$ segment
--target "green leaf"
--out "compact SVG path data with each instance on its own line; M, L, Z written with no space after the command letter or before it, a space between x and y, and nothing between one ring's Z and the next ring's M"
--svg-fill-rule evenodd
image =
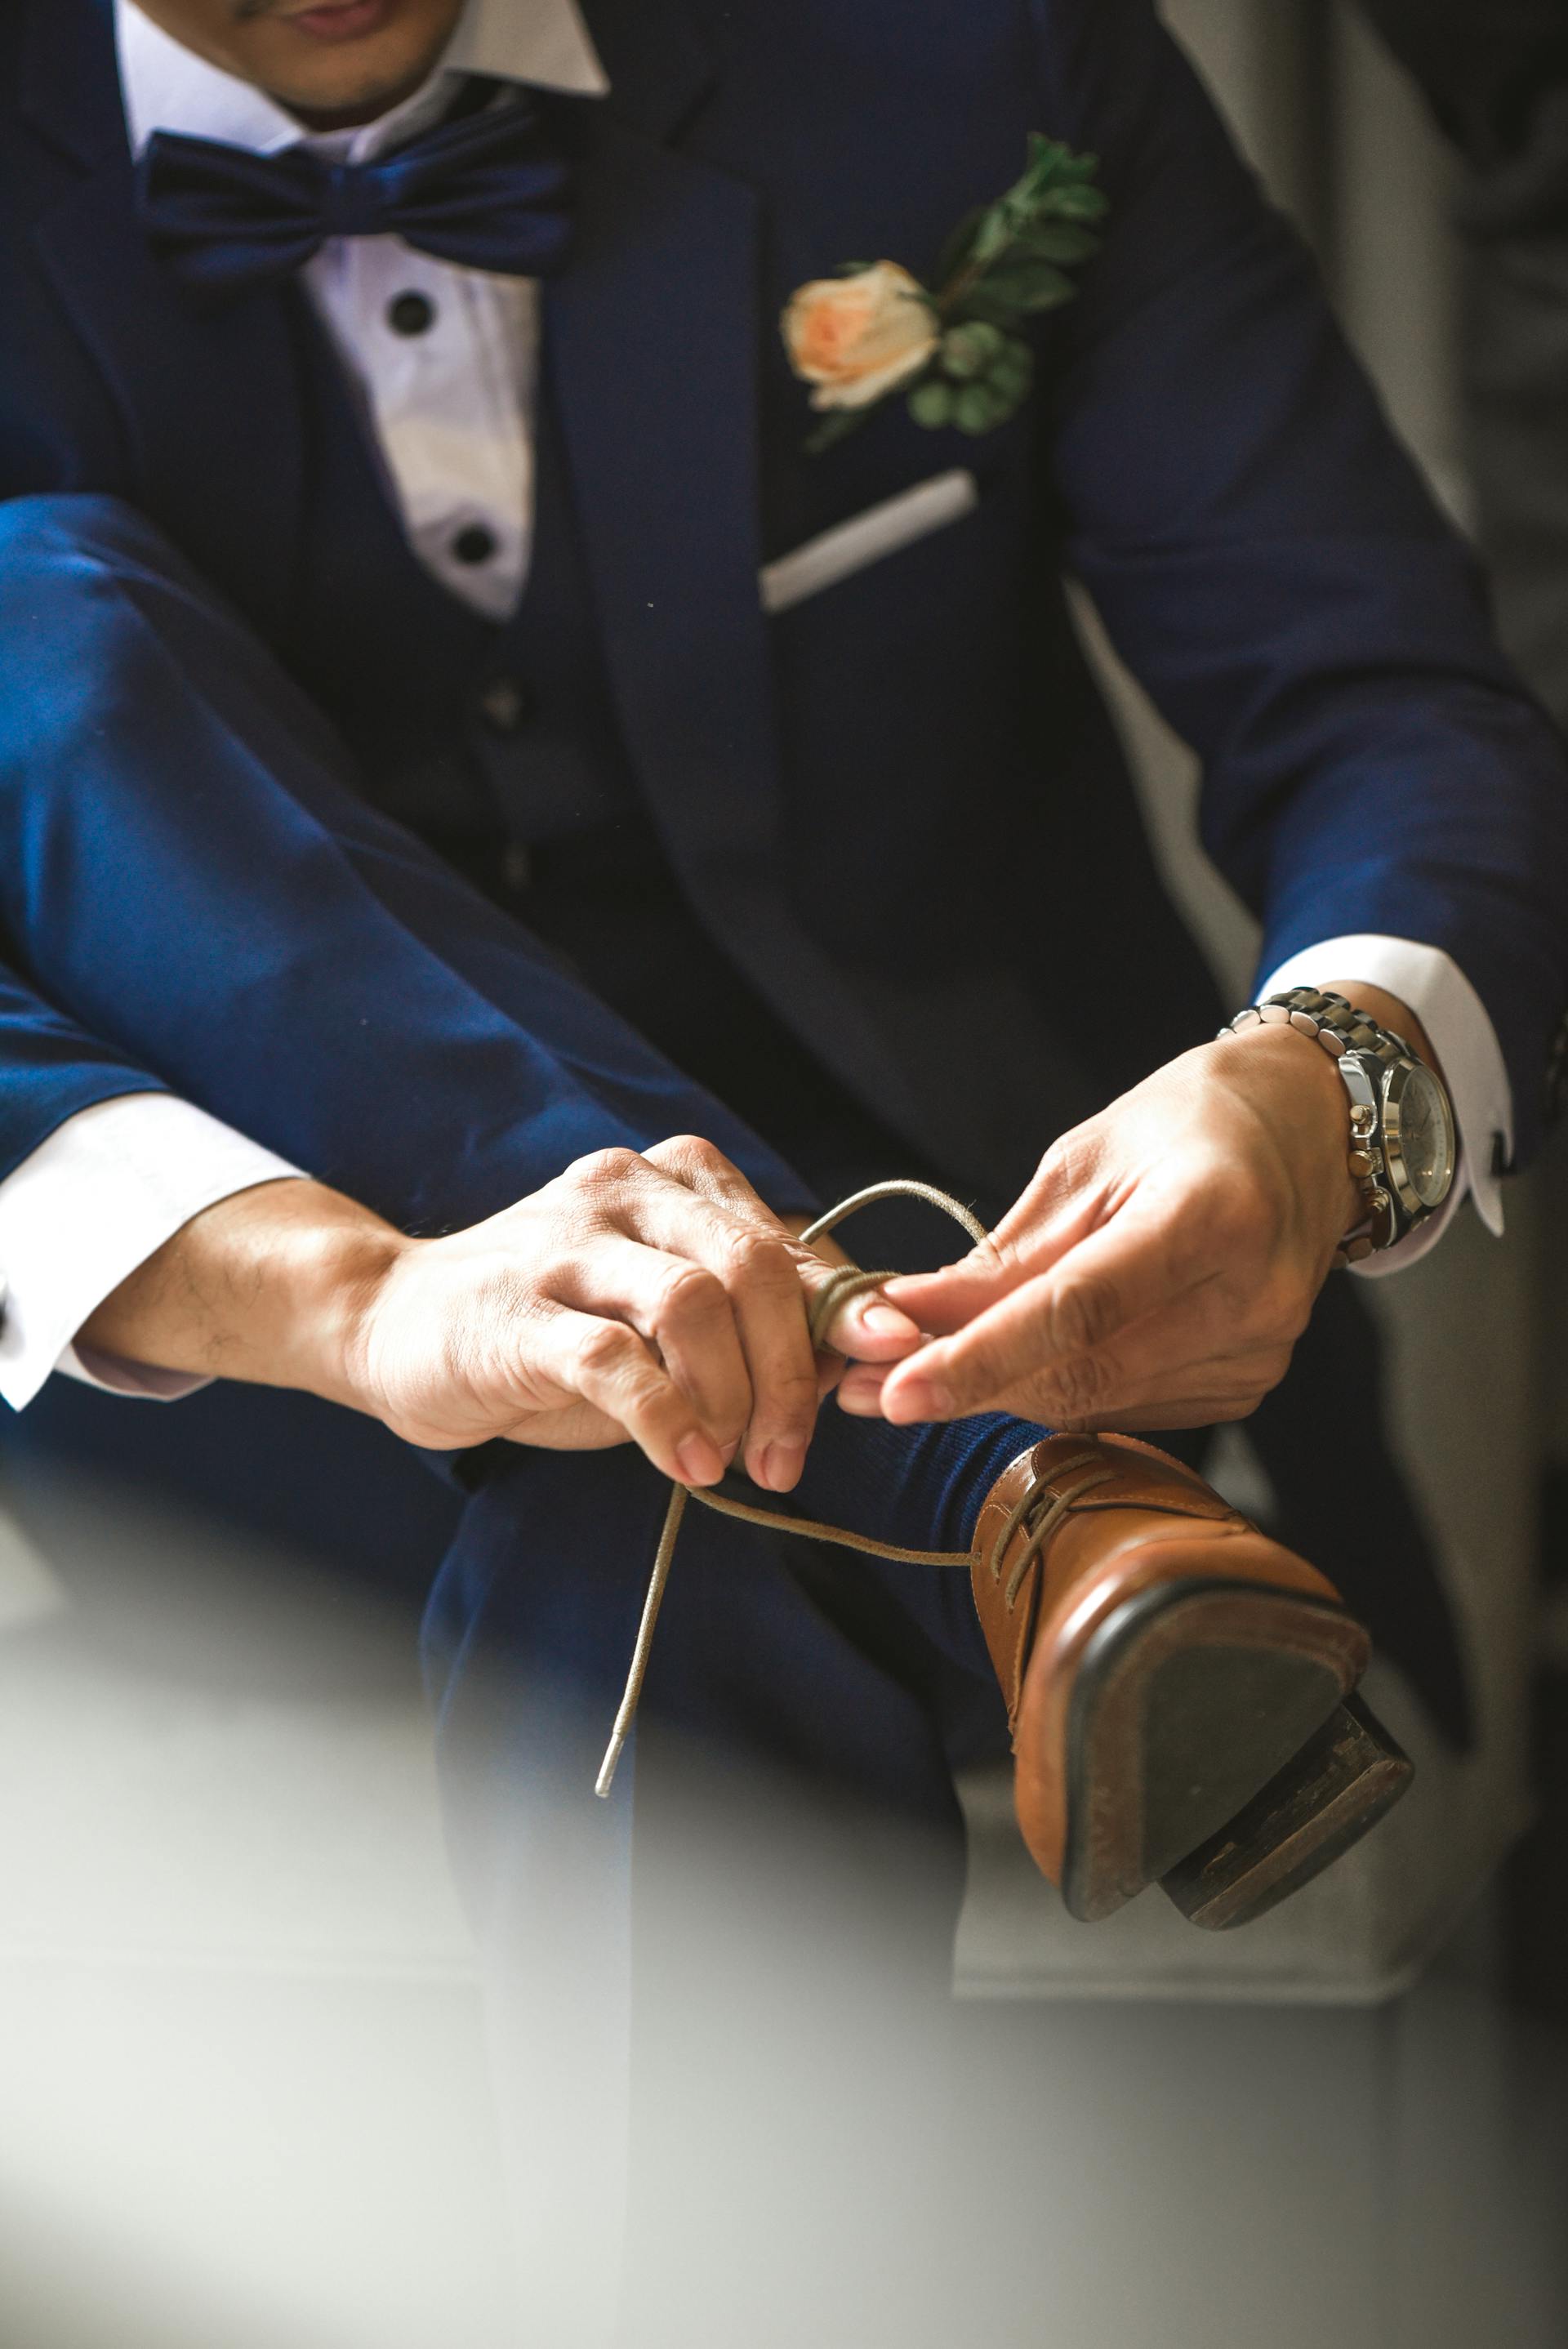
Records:
M983 213L975 230L969 259L972 265L985 266L998 257L1011 243L1014 233L1013 225L1007 216L1005 202L991 206Z
M1004 199L1036 209L1062 189L1084 186L1097 177L1099 158L1093 154L1078 155L1064 144L1037 134L1030 134L1027 150L1028 160L1025 172Z
M976 435L990 429L1002 421L1009 411L1005 398L986 385L970 384L962 388L954 398L953 420L959 429L970 435Z
M965 324L976 321L987 323L1002 330L1011 329L1018 324L1019 312L1016 305L1011 298L993 295L988 279L974 285L965 295L961 305Z
M1016 249L1020 255L1070 266L1089 259L1100 249L1101 240L1089 230L1065 222L1054 223L1043 221L1036 222L1021 234Z
M838 263L833 269L832 274L836 276L848 277L859 274L875 264L863 261L855 260Z
M953 421L957 395L951 386L935 378L926 377L918 381L907 396L907 409L915 423L927 429L937 429Z
M998 394L1016 404L1027 392L1034 378L1035 355L1027 344L1016 338L1006 340L989 370L985 380Z
M1080 222L1095 222L1103 218L1109 209L1108 200L1099 189L1085 184L1067 184L1053 189L1049 193L1046 208L1052 216Z
M1087 224L1104 216L1107 200L1091 183L1099 166L1095 156L1078 157L1061 142L1030 133L1025 172L990 205L966 216L943 250L937 272L938 300L961 316L973 282L1016 258L1070 266L1088 259L1098 247ZM1047 307L1067 297L1054 288Z
M1072 151L1062 143L1038 134L1031 134L1027 146L1027 159L1025 172L1016 184L1014 192L1033 199L1055 182L1072 165Z
M1036 176L1038 185L1052 185L1092 180L1098 176L1100 158L1094 152L1078 153L1063 143L1038 140L1039 157L1036 164Z
M1054 308L1073 298L1078 290L1073 281L1053 264L1044 262L1013 261L986 274L985 290L997 301L1010 304L1017 314L1023 316Z
M983 376L1005 347L1005 339L998 326L977 319L954 327L945 335L940 347L940 362L944 372L954 380L964 381Z

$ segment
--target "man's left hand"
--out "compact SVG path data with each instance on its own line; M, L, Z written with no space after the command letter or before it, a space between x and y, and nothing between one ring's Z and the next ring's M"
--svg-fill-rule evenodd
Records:
M1184 1054L1051 1146L1026 1191L981 1247L947 1270L891 1281L886 1291L934 1340L894 1367L851 1366L840 1391L843 1408L902 1423L1005 1409L1062 1430L1165 1429L1244 1418L1283 1377L1340 1240L1364 1213L1349 1168L1348 1097L1329 1056L1310 1039L1285 1027L1257 1027ZM1357 988L1355 998L1424 1050L1402 1006Z

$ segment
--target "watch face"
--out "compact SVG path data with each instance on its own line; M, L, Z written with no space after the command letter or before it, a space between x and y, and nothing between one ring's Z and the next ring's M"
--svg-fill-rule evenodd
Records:
M1450 1115L1444 1090L1429 1071L1418 1064L1409 1069L1398 1098L1399 1145L1406 1180L1424 1208L1431 1209L1441 1204L1449 1187L1454 1168L1455 1146Z

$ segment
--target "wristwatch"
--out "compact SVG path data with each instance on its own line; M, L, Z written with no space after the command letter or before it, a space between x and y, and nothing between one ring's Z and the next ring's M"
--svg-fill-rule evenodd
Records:
M1220 1034L1235 1034L1254 1024L1288 1024L1318 1042L1335 1059L1350 1100L1350 1171L1360 1186L1367 1213L1362 1222L1346 1236L1336 1261L1346 1264L1395 1245L1425 1222L1446 1200L1457 1170L1458 1143L1450 1103L1442 1082L1415 1054L1405 1040L1336 994L1302 987L1284 991L1243 1011Z

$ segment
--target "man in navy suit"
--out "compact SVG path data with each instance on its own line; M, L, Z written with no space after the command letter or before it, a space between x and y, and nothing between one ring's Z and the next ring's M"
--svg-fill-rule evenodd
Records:
M418 1444L479 1464L428 1620L444 1727L514 1766L519 1729L471 1695L487 1652L579 1679L598 1706L628 1643L664 1474L707 1485L738 1460L761 1489L924 1547L949 1537L1017 1429L980 1411L1088 1427L1196 1428L1250 1412L1286 1518L1461 1734L1463 1681L1412 1514L1377 1429L1375 1353L1346 1284L1318 1291L1359 1206L1335 1068L1288 1028L1206 1044L1221 1008L1162 889L1063 594L1076 573L1130 664L1205 761L1205 845L1263 921L1265 986L1337 988L1444 1071L1462 1147L1450 1202L1372 1268L1429 1247L1466 1189L1495 1226L1498 1174L1536 1144L1568 957L1568 805L1556 741L1492 647L1473 570L1389 437L1290 232L1267 208L1145 0L981 0L965 9L502 0L7 0L0 9L0 1238L6 1397L107 1458L134 1415L49 1373L147 1395L231 1381L223 1476L238 1506L291 1465L307 1516L402 1488L323 1412L268 1420L268 1387L347 1405ZM889 1575L845 1589L705 1525L664 1631L662 1716L949 1826L955 1720L996 1734L944 1595ZM984 437L922 428L897 401L821 455L776 323L793 289L859 254L929 273L954 222L1010 182L1036 130L1099 155L1107 234L1073 304L1037 328L1037 396ZM825 1195L897 1170L932 1174L1002 1218L985 1247L841 1316L842 1410L822 1413L801 1298L823 1272L791 1237ZM470 1882L493 1887L497 1847L472 1827Z
M291 1331L344 1324L316 1296L345 1208L282 1176L301 1166L398 1226L471 1222L606 1145L645 1152L686 1128L744 1171L779 1214L890 1165L918 1163L996 1211L996 1240L966 1266L904 1294L944 1340L889 1319L842 1402L889 1422L947 1420L986 1405L1088 1424L1202 1425L1253 1408L1277 1384L1354 1203L1333 1071L1285 1038L1191 1055L1215 1006L1161 889L1062 602L1065 568L1207 765L1206 843L1265 925L1263 968L1353 992L1445 1069L1463 1145L1460 1182L1495 1222L1497 1167L1530 1151L1562 992L1562 781L1554 747L1484 635L1474 584L1325 317L1304 257L1230 152L1202 95L1147 8L1006 10L964 26L863 9L822 28L697 8L249 7L204 1L5 12L4 591L7 595L7 980L4 1334L10 1399L26 1402L57 1362L141 1389L221 1366L351 1401L429 1444L523 1432L517 1394L449 1394L408 1328L442 1329L426 1294L438 1258L376 1226L325 1279L374 1300L373 1376L193 1309L262 1256ZM1099 152L1110 205L1107 247L1040 340L1040 397L984 439L921 431L896 405L825 456L806 452L807 414L773 322L792 287L849 254L882 250L924 270L954 221L1013 173L1039 125ZM525 81L544 92L545 179L569 155L576 222L560 268L548 196L517 249L479 270L359 222L205 283L158 213L191 140L284 157L307 137L333 161L397 153L453 108ZM339 828L369 804L502 899L575 969L520 981L540 1094L488 1154L464 1130L476 1086L342 893ZM770 1303L717 1309L701 1409L648 1356L618 1365L615 1409L584 1414L584 1365L615 1356L647 1300L577 1283L604 1310L584 1358L552 1310L540 1437L633 1431L662 1467L695 1442L693 1475L748 1431L746 1464L776 1491L799 1475L814 1394L782 1261L763 1248ZM1451 1722L1463 1710L1418 1537L1370 1431L1354 1469L1357 1596ZM1370 1348L1344 1342L1349 1301L1331 1291L1257 1433L1305 1547L1334 1531L1298 1437L1303 1413L1371 1416ZM767 568L852 518L954 476L944 524L769 618ZM595 1166L633 1239L712 1274L730 1244L687 1207L648 1222L649 1179ZM432 954L482 917L426 860ZM433 1144L417 1040L448 1083L459 1181ZM448 1281L442 1299L505 1351L480 1270ZM234 764L286 787L242 840ZM139 582L113 616L86 579ZM213 681L245 661L244 712ZM57 823L92 829L69 851L45 844ZM314 788L311 848L299 839L302 775Z

